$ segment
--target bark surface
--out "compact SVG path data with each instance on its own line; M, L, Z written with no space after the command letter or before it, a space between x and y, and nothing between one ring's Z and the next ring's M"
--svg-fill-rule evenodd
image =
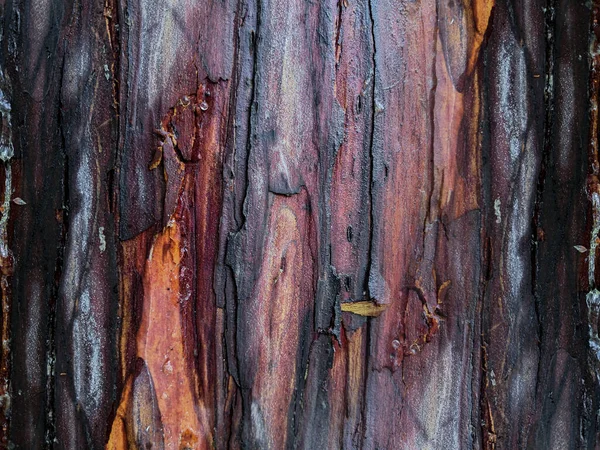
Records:
M0 294L0 448L90 449L333 448L360 449L595 449L600 447L600 270L597 263L600 226L600 1L562 0L170 0L36 1L0 0Z

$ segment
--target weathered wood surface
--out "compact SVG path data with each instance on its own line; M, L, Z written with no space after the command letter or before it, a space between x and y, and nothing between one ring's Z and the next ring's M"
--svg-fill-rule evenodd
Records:
M600 3L577 0L292 0L50 1L2 0L0 71L0 179L13 202L3 202L0 221L0 281L2 304L0 367L0 446L10 448L141 448L590 449L600 448L600 301L596 249L600 223L600 161L598 153L600 78Z

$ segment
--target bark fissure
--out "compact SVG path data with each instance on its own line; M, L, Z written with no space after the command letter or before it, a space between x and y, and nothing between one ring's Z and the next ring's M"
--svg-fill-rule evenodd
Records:
M368 300L374 297L371 292L370 281L373 262L372 257L374 249L373 247L374 213L373 189L374 179L374 165L375 157L374 152L375 140L377 109L377 99L378 93L377 88L377 48L375 32L375 21L373 13L372 0L368 0L368 11L370 23L371 38L373 47L371 64L370 83L372 86L372 101L370 106L371 110L371 121L369 133L369 155L370 161L368 186L369 198L369 236L368 253L367 270L364 291L368 293Z
M544 327L540 305L540 299L538 283L539 258L538 253L539 242L544 239L542 226L540 220L546 177L546 170L552 150L554 127L554 65L555 53L554 36L556 24L555 18L556 10L556 0L548 0L544 13L545 62L544 81L544 99L545 113L543 129L543 136L541 160L537 184L534 212L532 219L531 262L531 289L534 296L538 337L538 350L541 359L542 353L542 340L544 336ZM537 373L535 390L537 394L543 369L540 361Z

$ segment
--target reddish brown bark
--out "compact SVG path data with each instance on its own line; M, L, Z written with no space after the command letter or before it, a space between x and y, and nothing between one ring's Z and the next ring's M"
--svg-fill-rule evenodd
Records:
M0 283L2 299L0 370L0 444L17 448L487 448L595 448L599 445L600 371L596 249L600 223L598 143L598 4L574 0L372 0L307 2L300 0L169 2L125 1L36 2L10 0L0 3L2 12L0 70L0 177L7 200L0 211Z

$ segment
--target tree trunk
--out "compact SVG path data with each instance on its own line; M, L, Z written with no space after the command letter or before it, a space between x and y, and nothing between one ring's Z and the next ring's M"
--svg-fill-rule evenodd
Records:
M600 91L600 0L351 0L53 1L1 0L0 67L0 291L2 295L0 367L0 444L1 448L120 449L262 448L365 449L600 449L600 270L596 265L600 228L599 95Z

